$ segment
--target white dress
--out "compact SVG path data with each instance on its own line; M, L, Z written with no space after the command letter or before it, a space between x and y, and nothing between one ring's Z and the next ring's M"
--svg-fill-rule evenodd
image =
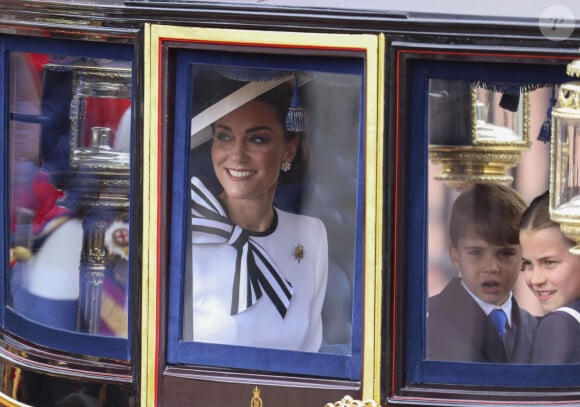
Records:
M236 249L227 243L215 244L192 244L192 271L191 285L185 288L185 304L192 306L192 313L186 311L183 315L193 315L193 324L187 324L189 332L183 331L183 338L200 342L315 352L319 350L322 340L322 327L321 312L326 289L328 270L328 247L325 227L319 219L290 213L276 209L277 224L267 232L251 235L252 240L263 248L270 256L280 273L292 286L293 294L284 317L279 313L268 295L264 295L250 307L231 316L232 291L237 255Z

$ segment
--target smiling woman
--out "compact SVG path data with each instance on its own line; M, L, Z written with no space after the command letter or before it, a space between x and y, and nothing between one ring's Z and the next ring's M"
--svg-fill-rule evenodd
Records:
M305 174L304 129L295 127L296 121L286 120L289 111L300 110L300 106L291 106L292 84L284 83L239 105L215 120L211 126L211 164L218 184L214 186L195 175L191 179L192 221L191 277L185 286L184 315L192 315L184 320L183 331L184 338L198 342L317 352L322 344L322 312L328 273L328 246L325 226L319 219L282 210L274 206L274 198L279 182L298 181L294 173Z
M272 206L280 171L289 172L300 141L296 132L289 132L287 137L282 123L278 118L275 106L263 100L256 99L251 101L220 119L213 125L214 139L211 151L213 167L217 177L224 190L221 195L228 208L231 218L243 228L256 232L264 232L272 222L273 215Z

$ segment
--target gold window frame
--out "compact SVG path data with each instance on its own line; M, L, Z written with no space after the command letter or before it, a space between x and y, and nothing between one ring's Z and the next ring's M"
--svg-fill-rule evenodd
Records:
M361 381L363 399L380 400L381 321L383 206L383 141L384 37L380 35L366 35L328 34L204 28L145 24L144 76L143 195L143 242L141 364L141 404L149 406L157 405L160 379L158 370L159 350L160 332L166 328L159 326L160 301L159 296L162 236L159 232L161 199L158 186L164 170L160 167L159 159L162 146L161 129L168 118L164 116L161 101L164 90L163 54L165 44L169 42L187 42L212 45L221 44L225 47L256 47L275 53L285 49L299 50L306 55L314 55L318 52L327 51L363 53L365 61L364 101L366 109L363 117L365 141L364 153L365 179L363 208L364 212L363 277L362 326L364 330L361 355Z

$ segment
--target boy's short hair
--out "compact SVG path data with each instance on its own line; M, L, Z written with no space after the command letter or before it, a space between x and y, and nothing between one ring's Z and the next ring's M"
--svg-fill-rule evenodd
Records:
M513 189L505 185L492 183L478 183L459 195L452 207L449 229L451 242L456 248L459 239L468 235L474 235L488 242L499 246L506 245L519 244L519 227L521 216L526 208L526 204L523 198Z

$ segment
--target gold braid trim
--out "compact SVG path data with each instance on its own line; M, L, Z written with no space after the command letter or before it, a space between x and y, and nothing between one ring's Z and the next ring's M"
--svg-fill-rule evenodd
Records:
M346 395L342 400L334 403L327 403L324 407L378 407L378 404L373 400L360 401L354 399L350 396Z

